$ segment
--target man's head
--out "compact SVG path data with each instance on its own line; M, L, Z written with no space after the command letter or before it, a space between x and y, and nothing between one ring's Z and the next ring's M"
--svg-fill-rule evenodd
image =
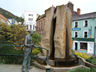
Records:
M34 32L35 31L31 30L28 32L32 35Z

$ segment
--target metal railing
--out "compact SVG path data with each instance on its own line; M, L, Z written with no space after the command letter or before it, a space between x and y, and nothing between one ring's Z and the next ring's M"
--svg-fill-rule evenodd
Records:
M5 54L0 54L0 56L6 56L4 57L12 56L21 57L22 56L23 58L24 54L7 54L3 53ZM49 55L48 57L49 52L46 48L40 47L38 47L38 49L42 49L46 50L46 64L49 65ZM9 46L18 47L24 47L24 45L20 45L10 44L0 44L0 46L7 46L11 47ZM35 56L31 55L33 57L37 57L39 56Z

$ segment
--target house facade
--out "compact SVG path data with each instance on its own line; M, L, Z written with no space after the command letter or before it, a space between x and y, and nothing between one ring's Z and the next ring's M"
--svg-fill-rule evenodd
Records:
M36 21L36 13L32 11L25 11L24 16L24 25L27 26L27 30L31 30L35 31Z
M18 24L18 22L13 18L7 20L8 25Z
M36 21L36 31L41 35L45 34L44 33L45 20L46 17L44 13L43 15L39 15Z
M90 54L96 54L95 42L94 44L95 40L96 37L95 36L96 29L95 31L96 23L96 12L92 12L94 13L80 14L82 15L73 16L72 27L72 32L73 46L73 50L85 53Z

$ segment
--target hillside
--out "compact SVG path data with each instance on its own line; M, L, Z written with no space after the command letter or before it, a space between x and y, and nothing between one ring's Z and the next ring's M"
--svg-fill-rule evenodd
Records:
M10 12L1 8L0 9L0 14L1 14L7 18L15 18L18 22L22 22L23 20L23 18L16 16Z

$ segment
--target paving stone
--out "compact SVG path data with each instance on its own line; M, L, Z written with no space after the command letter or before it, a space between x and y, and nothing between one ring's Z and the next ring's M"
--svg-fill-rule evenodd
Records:
M21 70L22 66L20 65L12 65L4 64L0 64L0 72L23 72ZM32 70L31 68L29 72L45 72L45 70L42 70L36 67L32 67Z

